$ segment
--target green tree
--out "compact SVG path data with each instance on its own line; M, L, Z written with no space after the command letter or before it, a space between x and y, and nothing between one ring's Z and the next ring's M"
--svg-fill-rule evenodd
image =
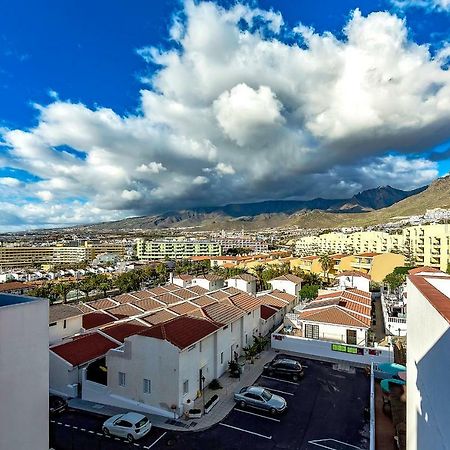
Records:
M383 281L389 288L390 291L394 291L400 287L406 280L406 274L392 272L385 277Z
M319 285L303 285L299 293L300 299L305 300L312 300L316 298L318 294L318 291L320 287Z
M255 275L258 279L259 289L257 290L263 290L264 283L263 278L262 276L265 269L264 265L259 264L253 268Z
M82 292L83 292L87 300L88 298L89 300L89 294L95 289L96 285L94 278L92 276L88 276L78 282L78 289Z
M326 278L327 284L329 284L329 272L333 269L334 265L334 260L328 254L324 254L319 257L319 262L324 273Z
M315 273L309 272L311 273L305 273L302 278L304 280L303 281L302 285L311 286L320 285L322 281L319 275Z
M67 297L70 291L74 290L76 288L76 284L72 282L58 282L60 283L55 283L52 287L52 288L56 295L57 295L63 300L63 304L67 302Z

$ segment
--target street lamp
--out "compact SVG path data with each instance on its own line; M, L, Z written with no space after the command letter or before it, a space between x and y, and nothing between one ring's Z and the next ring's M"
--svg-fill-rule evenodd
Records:
M203 410L204 415L205 413L205 400L204 393L205 383L206 379L204 375L201 376L202 388L202 394Z

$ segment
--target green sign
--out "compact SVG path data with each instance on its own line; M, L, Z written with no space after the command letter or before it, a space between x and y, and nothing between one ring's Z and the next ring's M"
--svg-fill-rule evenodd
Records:
M356 347L349 346L342 344L331 344L331 348L333 352L334 351L352 354L364 354L364 349L360 349Z

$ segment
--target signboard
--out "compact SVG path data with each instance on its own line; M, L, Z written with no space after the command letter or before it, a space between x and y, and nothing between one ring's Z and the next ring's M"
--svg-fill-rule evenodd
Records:
M364 349L362 348L354 347L352 346L348 346L344 344L331 344L331 350L334 351L345 353L353 354L364 355Z

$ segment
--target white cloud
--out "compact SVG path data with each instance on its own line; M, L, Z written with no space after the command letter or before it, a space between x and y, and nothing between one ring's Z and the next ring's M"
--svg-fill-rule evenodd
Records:
M9 149L2 158L2 165L27 171L40 180L16 186L2 184L0 200L19 195L41 199L34 209L43 215L38 223L72 223L198 206L279 198L341 197L378 184L392 184L396 187L412 187L429 182L436 174L436 164L417 157L420 152L450 138L450 73L444 66L450 56L447 49L433 56L427 45L418 45L411 39L404 20L387 12L372 13L366 17L356 10L339 37L330 33L320 34L302 23L289 30L279 13L237 4L227 10L209 2L187 2L183 14L176 15L170 34L176 45L171 49L142 48L137 53L160 68L144 76L147 86L140 92L141 104L134 114L121 116L107 107L94 109L57 98L50 105L37 106L38 122L35 128L2 130L4 144ZM10 212L10 217L28 224L37 218L21 208ZM81 211L84 204L90 213L75 215L64 210ZM289 44L283 41L284 34L297 41ZM396 156L386 156L395 149Z
M391 3L395 6L401 9L412 8L410 7L419 8L423 8L429 10L446 11L446 12L450 11L450 0L391 0Z
M0 180L0 185L11 187L19 187L21 184L20 180L17 179L12 177L1 177Z

